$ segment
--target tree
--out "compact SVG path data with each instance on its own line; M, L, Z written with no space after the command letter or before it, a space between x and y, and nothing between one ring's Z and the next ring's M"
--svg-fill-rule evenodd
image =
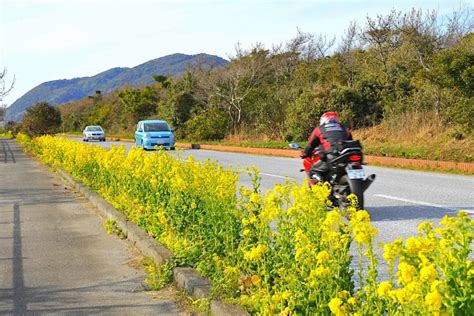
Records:
M7 72L5 68L4 70L0 72L0 121L4 121L6 112L6 105L2 104L2 101L5 96L12 90L15 80L15 78L14 77L10 85L7 84L5 79Z
M161 84L163 88L169 88L171 85L171 78L166 77L168 76L159 75L156 75L152 76L155 81L156 82Z
M204 112L198 113L186 122L186 135L189 139L198 140L219 140L224 138L227 134L229 130L229 117L221 109L215 108L211 108Z
M43 135L48 134L52 134L57 132L62 122L61 117L60 111L46 102L40 102L31 107L27 110L21 124L21 130L27 134L31 136Z
M268 51L257 46L249 53L244 52L237 48L237 57L227 66L215 71L209 71L203 75L199 83L199 87L204 91L203 95L208 99L204 101L216 104L219 108L227 112L232 123L234 133L237 133L241 125L248 99L251 93L260 85L265 73L267 62Z
M157 95L155 90L151 87L146 87L142 89L136 88L132 88L126 89L119 93L119 98L122 104L125 111L132 115L132 116L135 121L149 116L154 114L157 102Z
M7 71L6 69L2 69L4 70L0 72L0 102L2 101L3 97L5 97L11 91L13 87L15 82L15 78L14 77L10 85L7 84L6 79Z

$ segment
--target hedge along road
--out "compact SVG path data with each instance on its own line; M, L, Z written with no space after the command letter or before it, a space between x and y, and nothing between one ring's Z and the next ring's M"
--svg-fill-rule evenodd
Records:
M436 223L445 215L455 215L458 210L465 210L474 218L474 177L397 169L371 166L366 166L366 174L376 173L377 177L375 181L366 192L365 197L366 208L370 213L373 225L379 230L378 239L383 242L388 242L401 237L405 238L416 234L418 224L424 221L431 221ZM222 166L232 166L239 169L246 167L256 166L260 169L262 191L270 189L277 183L283 183L288 179L301 183L305 175L298 170L302 168L301 159L264 156L227 152L187 149L170 153L176 156L179 151L183 158L191 155L197 160L204 160L209 159L218 161ZM134 144L126 142L107 141L90 143L108 148L113 145L124 145L129 150ZM239 184L251 187L252 183L249 176L244 173L239 178ZM82 141L78 137L75 141Z

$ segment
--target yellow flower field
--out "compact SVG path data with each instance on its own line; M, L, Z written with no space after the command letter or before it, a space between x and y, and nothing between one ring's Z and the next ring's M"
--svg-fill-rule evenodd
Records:
M167 246L174 254L173 265L192 265L213 282L212 295L239 304L253 314L260 315L419 315L472 315L474 310L474 268L471 245L474 238L474 222L462 211L455 217L445 217L437 226L427 222L420 225L418 235L404 240L400 239L384 246L383 258L389 266L389 280L378 280L378 266L373 243L378 231L372 226L368 212L350 207L345 211L335 208L328 212L329 187L323 185L311 188L294 184L278 185L265 193L259 192L259 173L253 173L254 188L237 188L238 173L224 169L213 162L196 162L191 158L179 160L162 151L150 154L135 148L127 152L124 147L114 147L108 151L97 146L89 146L57 137L45 136L33 139L19 133L16 140L47 165L61 168L94 190L152 236ZM352 257L349 252L351 244L358 250L361 259L358 271L351 270ZM354 280L358 281L358 289L354 288Z

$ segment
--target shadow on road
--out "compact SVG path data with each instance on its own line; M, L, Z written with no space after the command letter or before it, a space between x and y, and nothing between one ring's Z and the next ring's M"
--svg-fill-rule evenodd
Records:
M450 210L446 210L441 208L425 206L409 205L398 205L394 206L368 207L367 210L370 213L372 222L385 221L390 221L417 220L425 220L430 221L440 219L445 215L454 216L457 214L457 211ZM472 208L472 206L468 207L451 207L459 210L468 209Z
M22 315L26 313L25 290L24 281L23 266L22 243L21 231L20 210L19 204L15 202L14 207L13 234L13 291L14 313L16 315Z
M74 314L86 315L93 314L101 314L113 311L123 311L125 310L139 312L143 307L148 307L154 310L167 310L172 311L174 306L170 301L162 302L126 304L119 304L116 300L108 303L100 304L87 304L87 300L84 300L84 296L95 296L98 303L101 298L97 298L97 294L103 291L108 291L112 288L115 293L125 292L128 293L132 292L133 286L141 281L141 278L135 278L124 281L112 282L105 282L83 287L61 289L47 288L25 288L23 282L23 276L16 275L14 289L0 289L0 300L9 300L13 299L13 310L0 310L0 314L29 315L35 315L45 313ZM16 273L23 273L18 270ZM28 296L28 302L25 300ZM144 289L137 289L141 291ZM28 309L27 304L30 306Z
M19 189L12 189L0 190L0 197L4 196L8 199L3 200L0 199L0 204L5 203L11 203L11 201L22 201L22 205L28 205L47 204L51 204L69 203L75 201L73 196L67 195L65 194L52 196L48 194L52 191L51 188L37 189L31 189L26 192L21 188Z
M7 140L3 139L0 139L2 149L0 152L1 152L3 156L1 160L3 160L4 163L16 163L15 155L14 154Z

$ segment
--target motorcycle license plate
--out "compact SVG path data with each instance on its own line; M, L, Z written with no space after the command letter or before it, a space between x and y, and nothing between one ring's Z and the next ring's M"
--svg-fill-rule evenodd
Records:
M366 177L364 169L360 168L362 169L346 169L348 177L351 179L363 179Z

